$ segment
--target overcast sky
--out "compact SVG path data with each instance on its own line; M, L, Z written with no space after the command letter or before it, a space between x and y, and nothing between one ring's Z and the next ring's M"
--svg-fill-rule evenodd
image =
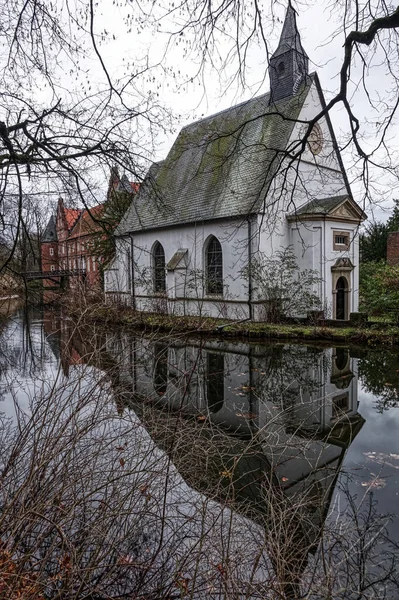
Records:
M145 63L150 65L129 89L132 106L136 95L164 104L173 112L173 119L164 122L164 131L157 130L153 148L150 143L149 129L141 141L147 139L148 157L151 161L165 158L180 128L190 122L229 107L241 101L269 91L265 46L254 38L248 49L245 70L245 81L233 77L237 70L237 53L234 45L235 33L228 19L219 23L220 32L215 35L216 43L201 71L202 59L192 30L171 38L169 33L176 32L184 21L181 11L165 18L163 2L133 4L131 0L117 2L98 2L95 11L94 28L103 61L111 77L122 79L140 71ZM298 13L297 21L303 45L310 59L310 71L317 71L327 100L339 89L339 72L343 57L344 30L340 0L312 0L305 3L299 2L293 3ZM384 49L372 46L369 50L370 64L366 70L360 60L356 61L351 72L350 103L361 124L360 130L366 151L376 146L378 129L374 122L381 122L383 109L388 110L395 97L392 78L388 77ZM370 217L386 219L380 205L391 201L396 195L397 182L383 171L376 169L372 174L372 197L377 208L365 207ZM68 94L70 76L72 87L80 79L90 90L103 87L105 78L96 56L89 52L81 57L81 78L64 72L63 84ZM274 4L272 0L263 7L264 31L270 53L276 48L284 19L287 2ZM360 166L347 149L343 154L355 198L361 203L363 195L362 187L358 180ZM375 156L377 163L383 162L398 151L397 141L399 132L397 118L391 124L387 139L387 149L381 148ZM342 107L338 107L331 115L336 135L340 144L344 145L349 133L348 117ZM243 15L244 30L252 25L251 15ZM366 76L368 97L362 85L362 74ZM39 97L46 98L46 92L38 89ZM165 0L166 8L174 5L172 0ZM247 1L242 4L249 7L251 2ZM150 18L144 13L148 9Z

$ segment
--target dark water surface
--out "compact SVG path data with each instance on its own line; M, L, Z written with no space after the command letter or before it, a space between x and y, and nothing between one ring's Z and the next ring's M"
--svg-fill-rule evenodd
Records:
M157 335L145 336L131 332L81 328L54 311L17 315L0 326L0 395L2 418L3 493L2 538L17 556L28 556L29 567L39 573L49 597L85 598L199 598L399 598L397 565L399 469L399 354L390 350L343 347L331 348L285 344L255 344Z

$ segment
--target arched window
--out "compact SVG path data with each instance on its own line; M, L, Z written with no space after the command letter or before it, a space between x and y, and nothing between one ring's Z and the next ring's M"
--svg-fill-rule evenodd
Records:
M212 294L223 295L223 265L222 248L220 243L216 238L212 236L208 243L206 250L205 263L206 261L206 294Z
M154 292L162 293L166 291L166 283L165 260L165 253L162 245L157 241L153 250L153 261L154 283Z

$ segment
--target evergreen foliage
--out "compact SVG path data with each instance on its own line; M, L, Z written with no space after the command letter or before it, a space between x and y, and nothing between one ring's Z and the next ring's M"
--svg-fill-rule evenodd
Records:
M399 311L399 266L388 265L382 262L369 262L361 264L360 273L360 302L361 310L366 312L371 315L380 315L388 313L392 311Z

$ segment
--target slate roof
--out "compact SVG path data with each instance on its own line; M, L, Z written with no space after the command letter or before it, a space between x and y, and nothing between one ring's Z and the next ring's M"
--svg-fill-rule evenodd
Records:
M42 242L52 242L57 241L56 222L54 215L53 214L50 218L43 235Z
M305 57L308 58L306 53L302 45L296 22L296 12L289 3L287 10L282 31L277 49L276 49L271 58L274 58L283 54L288 51L293 49Z
M183 258L185 258L188 254L188 248L183 248L185 249L181 249L177 250L170 260L166 266L166 269L169 271L174 270L178 268Z
M185 127L181 131L165 160L152 166L144 182L116 231L116 235L156 228L216 219L238 217L258 212L266 195L270 183L277 170L295 124L314 78L314 73L301 86L298 93L269 106L269 93L255 98Z
M347 202L358 215L360 220L365 220L367 216L357 203L356 203L346 194L337 196L320 199L314 199L299 208L288 216L289 219L294 219L301 216L308 215L316 215L325 216L329 214L346 202Z
M346 200L348 199L348 194L338 196L321 199L316 199L309 202L304 205L295 211L295 215L312 214L319 214L324 215L328 214L336 208Z

